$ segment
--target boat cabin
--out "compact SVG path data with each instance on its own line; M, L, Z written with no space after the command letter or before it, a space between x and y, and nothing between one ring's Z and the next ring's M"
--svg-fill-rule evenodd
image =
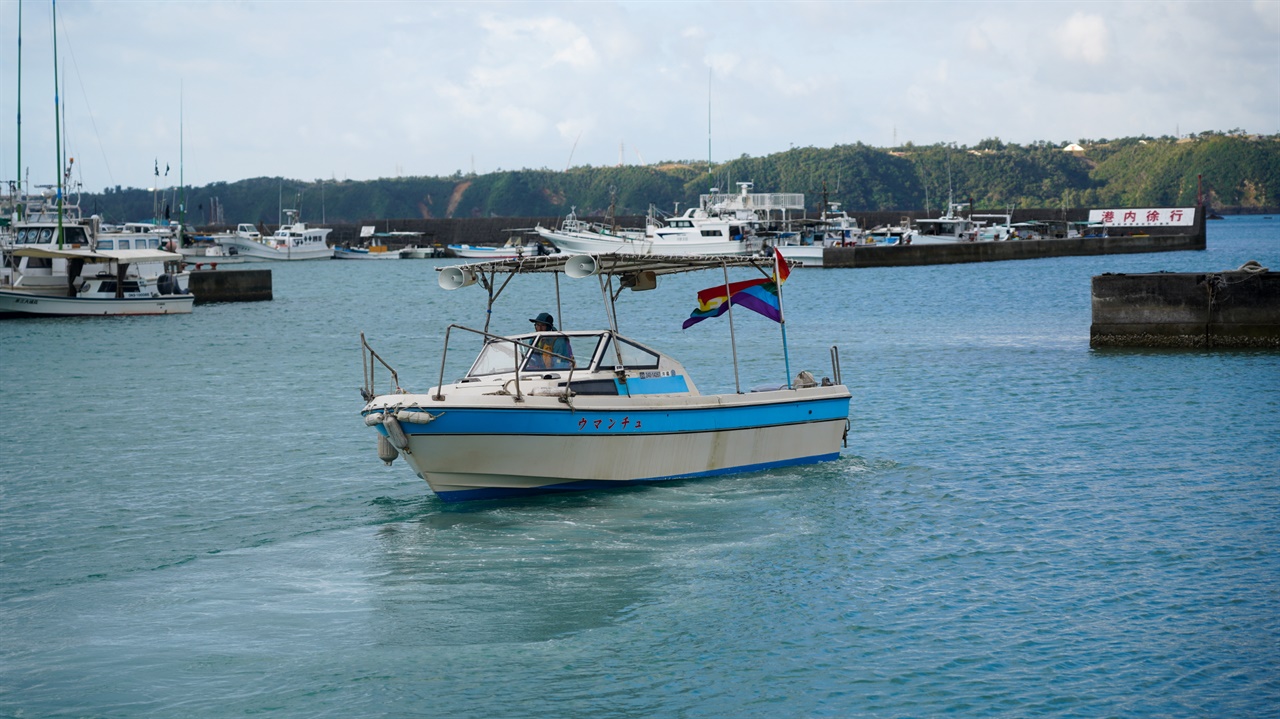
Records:
M58 242L57 234L58 228L56 224L52 224L45 226L26 226L18 228L13 234L14 246L33 245L41 245L56 246ZM80 225L64 224L62 228L62 243L64 247L76 248L89 246L89 239L86 227Z
M502 389L512 391L510 385L516 379L525 384L523 392L536 395L562 395L567 389L576 395L697 395L698 391L682 365L672 358L649 347L607 331L538 332L488 339L466 375L454 385L453 390L486 394Z

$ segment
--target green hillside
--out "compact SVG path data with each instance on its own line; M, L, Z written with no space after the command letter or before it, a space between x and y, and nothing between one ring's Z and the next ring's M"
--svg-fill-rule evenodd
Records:
M563 215L573 207L582 215L606 214L612 201L618 215L641 215L652 205L665 213L687 207L714 186L731 193L738 182L754 181L754 192L804 192L810 210L818 210L824 195L848 211L942 210L949 195L957 201L971 198L978 209L1188 205L1195 203L1198 177L1211 206L1225 212L1280 207L1280 136L1248 136L1237 131L1177 139L1170 137L1080 141L1081 151L1069 151L1064 144L1037 143L1025 146L988 139L975 146L936 145L875 148L860 144L821 148L798 148L762 157L743 156L708 168L704 161L671 162L645 166L577 167L562 171L524 169L483 174L313 183L272 177L186 188L187 219L194 224L209 224L218 205L226 222L276 223L281 207L299 209L309 222L351 222L409 218L536 217ZM140 189L118 187L82 196L81 206L113 222L166 215L176 220L183 193L174 187L161 197Z

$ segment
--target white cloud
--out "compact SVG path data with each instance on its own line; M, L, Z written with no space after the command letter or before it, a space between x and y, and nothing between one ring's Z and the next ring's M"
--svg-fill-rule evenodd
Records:
M378 0L315 2L90 0L58 5L68 145L87 187L149 184L154 159L177 166L182 133L188 183L261 176L370 178L393 173L441 175L474 168L563 167L572 149L574 164L616 164L621 141L653 161L706 158L709 90L716 160L836 143L949 142L972 144L992 135L1016 142L1240 128L1279 132L1280 3L1061 3L681 2L405 3ZM52 63L48 5L24 4L23 162L37 183L53 177ZM10 39L0 48L0 180L15 174L15 72ZM0 28L16 28L16 3L0 3Z
M1106 61L1112 40L1105 20L1101 16L1076 13L1065 21L1055 34L1058 45L1062 54L1066 59L1085 63L1091 65L1100 65Z

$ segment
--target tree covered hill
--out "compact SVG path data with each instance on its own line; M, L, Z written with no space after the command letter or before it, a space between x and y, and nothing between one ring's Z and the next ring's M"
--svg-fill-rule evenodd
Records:
M804 192L809 210L818 211L824 196L848 211L943 210L950 196L955 202L972 198L977 209L1055 208L1192 205L1200 184L1210 205L1225 212L1280 207L1280 136L1251 136L1235 131L1177 139L1171 137L1081 141L1078 147L1038 143L1025 146L988 139L973 147L941 144L877 149L860 143L829 148L802 147L762 157L745 156L709 167L706 162L686 161L643 166L577 167L562 171L524 169L479 175L309 182L279 178L259 178L185 188L187 218L191 224L216 224L218 207L224 222L277 223L281 207L299 209L307 222L356 222L388 219L559 216L575 207L580 215L603 215L613 206L618 215L643 215L651 205L666 214L688 207L713 187L732 193L739 182L752 181L756 192ZM176 218L184 192L172 187L161 196L145 190L118 187L81 196L81 208L115 222L156 217Z

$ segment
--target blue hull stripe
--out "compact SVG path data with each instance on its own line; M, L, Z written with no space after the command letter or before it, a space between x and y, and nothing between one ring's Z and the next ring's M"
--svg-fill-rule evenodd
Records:
M675 375L670 377L654 378L631 378L625 385L615 378L614 383L620 396L634 396L679 393L687 392L688 388L684 376Z
M523 407L497 409L421 407L420 411L430 412L438 418L428 424L401 423L407 435L525 435L540 436L641 435L720 431L800 424L844 419L848 417L849 397L741 407L719 407L692 409L620 409L616 411L575 411L568 408L542 409Z
M727 474L758 471L781 467L812 464L839 459L839 452L772 462L760 463L678 475L615 481L586 480L528 488L482 488L435 493L443 502L454 502L522 497L557 492L613 489L630 485L715 476Z

